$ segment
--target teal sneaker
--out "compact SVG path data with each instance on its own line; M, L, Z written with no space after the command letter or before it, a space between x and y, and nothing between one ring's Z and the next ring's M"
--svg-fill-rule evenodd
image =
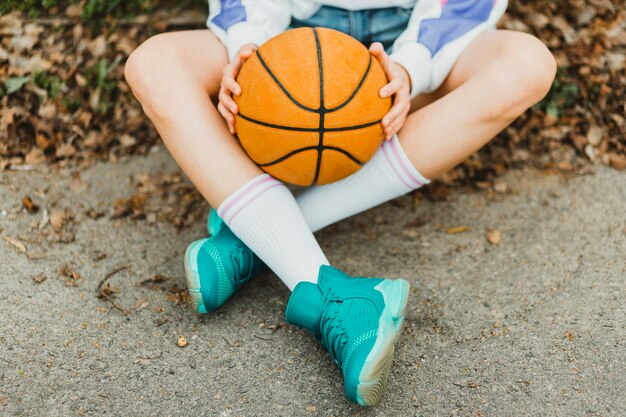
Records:
M408 281L373 278L353 278L330 266L321 266L317 284L302 282L297 285L289 300L286 311L287 322L307 329L321 342L343 373L345 393L348 399L363 406L372 406L378 403L386 385L392 363L395 346L402 329L410 287Z
M201 239L190 244L185 252L184 261L187 285L194 309L197 313L204 314L219 307L239 288L264 268L264 264L225 224L213 211L209 218L208 230L212 234L210 238Z

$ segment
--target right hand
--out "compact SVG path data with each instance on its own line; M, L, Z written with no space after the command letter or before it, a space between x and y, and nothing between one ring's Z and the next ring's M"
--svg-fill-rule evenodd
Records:
M241 86L235 81L243 64L258 48L256 44L246 44L241 47L231 62L224 67L219 94L219 101L217 107L218 110L227 123L230 133L235 135L235 126L234 128L235 119L234 115L238 114L238 107L232 97L233 94L237 96L241 95Z

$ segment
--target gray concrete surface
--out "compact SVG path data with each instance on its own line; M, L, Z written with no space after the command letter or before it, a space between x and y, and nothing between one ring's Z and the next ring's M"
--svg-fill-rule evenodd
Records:
M81 192L69 191L70 169L51 171L42 166L31 172L0 172L0 416L52 416L97 415L126 416L450 416L626 416L626 173L596 167L591 174L571 178L534 171L514 171L503 178L508 190L503 194L458 190L445 202L422 202L416 209L408 196L322 231L318 236L332 264L352 274L407 278L413 285L407 325L397 351L390 383L379 407L365 410L348 402L343 395L341 375L315 340L300 329L284 324L284 309L289 292L270 272L256 278L214 315L202 317L167 299L167 291L136 285L158 273L174 278L158 287L185 286L181 258L187 243L204 235L203 224L178 231L172 225L127 219L111 220L109 215L93 221L84 214L90 208L135 193L130 177L138 174L177 171L164 151L112 164L96 164L81 175L90 188ZM72 208L75 214L75 242L57 243L48 225L42 232L35 229L43 213L28 214L20 207L22 195L32 195L43 207ZM124 308L138 307L126 317L93 293L105 274L126 263L132 266L110 278L110 284L120 290L115 301ZM67 286L57 271L64 262L81 275L77 286ZM4 240L5 236L22 240L29 254L46 253L44 258L33 260ZM489 244L485 237L488 229L499 229L504 233L500 245ZM447 235L447 228L468 225L471 231ZM36 285L31 277L44 272L48 280ZM178 335L187 336L188 347L177 347ZM426 222L420 227L405 227L416 219ZM98 252L107 253L107 258L96 261Z

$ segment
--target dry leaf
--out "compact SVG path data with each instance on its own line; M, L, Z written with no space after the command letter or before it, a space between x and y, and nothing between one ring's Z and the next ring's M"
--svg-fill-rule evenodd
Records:
M456 226L458 227L453 227L446 230L446 233L449 234L457 234L466 232L471 230L472 229L468 226Z
M88 187L88 184L82 180L81 176L79 171L76 171L72 173L72 179L71 179L69 187L72 192L77 193L85 191Z
M32 277L32 279L36 284L40 284L46 280L47 278L47 277L43 272Z
M499 181L494 184L494 191L501 194L506 193L508 189L508 186L506 182L503 181Z
M67 144L63 144L58 147L54 155L58 158L62 158L71 157L75 155L76 154L76 150L73 146L72 144L68 143Z
M490 243L494 245L498 245L500 242L502 238L502 232L499 230L495 229L493 230L489 230L487 233L487 239Z
M59 275L65 279L65 283L67 287L74 286L74 287L78 286L78 280L80 279L80 275L76 272L67 264L64 264L59 267Z
M617 154L615 153L609 153L608 156L610 164L613 168L620 170L622 170L626 169L626 156Z
M5 236L4 239L5 241L16 248L19 252L24 253L25 253L27 249L25 245L21 242L18 240L8 236Z
M187 346L188 344L186 337L182 335L181 334L178 338L178 342L177 343L179 347L183 348Z
M64 210L58 210L54 209L50 214L50 223L53 227L55 231L59 232L62 228L66 221L67 220L66 213Z
M28 196L24 196L22 200L23 207L30 213L33 214L39 211L39 206L33 202L31 198Z
M39 164L40 164L46 161L46 158L44 153L41 149L37 147L34 147L26 154L25 159L25 163L34 165Z
M587 142L593 146L598 146L602 140L604 135L604 131L602 127L596 125L592 126L591 126L587 133Z
M126 148L127 147L131 147L137 144L137 139L134 137L128 134L124 134L120 136L119 140L121 145Z
M111 287L109 282L105 282L100 288L97 294L97 298L115 297L113 296L121 291L117 288Z

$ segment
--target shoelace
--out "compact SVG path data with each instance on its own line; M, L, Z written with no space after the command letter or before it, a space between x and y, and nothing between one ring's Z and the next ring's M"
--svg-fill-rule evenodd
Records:
M233 264L233 268L235 273L233 278L236 286L248 280L252 272L252 268L250 266L252 265L253 261L251 253L239 245L237 245L235 251L230 252L230 257Z
M320 327L322 343L326 348L337 365L341 368L342 366L343 350L347 343L348 339L345 328L341 320L337 318L339 311L339 302L331 300L328 302L336 304L331 308L324 308L325 313L320 321Z

